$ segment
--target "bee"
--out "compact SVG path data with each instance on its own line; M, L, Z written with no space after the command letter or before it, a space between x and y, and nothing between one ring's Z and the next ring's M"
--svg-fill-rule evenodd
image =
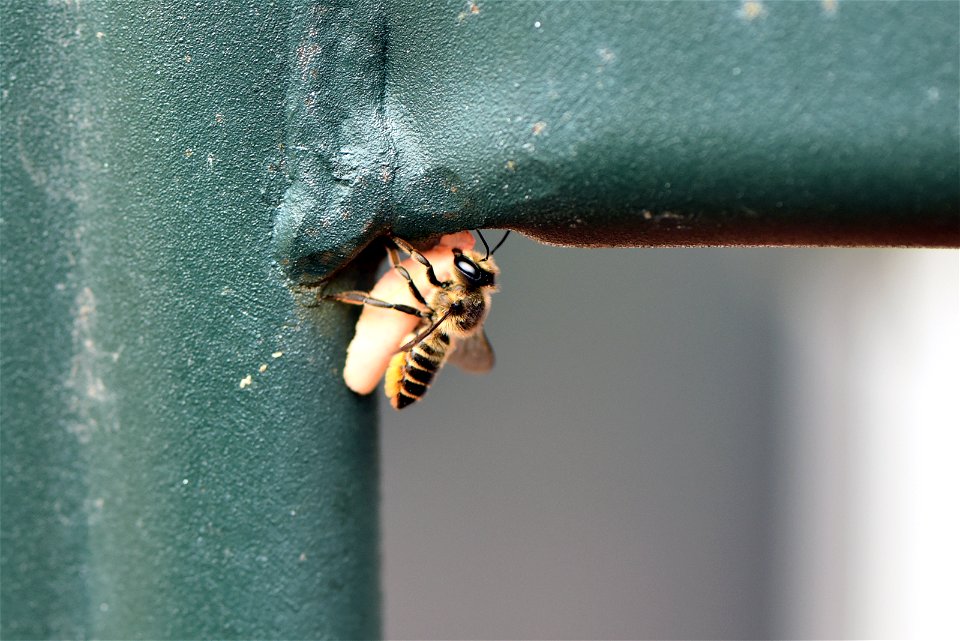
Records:
M347 291L322 297L344 303L390 309L417 317L417 327L390 360L385 375L385 392L394 408L402 409L422 398L439 370L448 360L469 372L487 372L494 365L494 353L482 327L489 309L491 293L496 292L499 270L492 256L511 232L506 232L492 251L481 233L477 231L486 251L483 255L470 249L452 248L452 267L449 280L439 280L432 263L409 243L399 238L391 238L393 247L388 247L388 255L392 266L406 282L411 294L420 306L384 301L361 291ZM405 267L400 264L398 249L408 254L424 267L426 278L433 289L425 297Z

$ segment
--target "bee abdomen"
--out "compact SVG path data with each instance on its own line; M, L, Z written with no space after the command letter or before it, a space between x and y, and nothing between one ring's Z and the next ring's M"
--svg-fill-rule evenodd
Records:
M385 391L394 407L400 410L418 400L425 394L437 372L444 362L449 344L449 336L437 330L432 336L405 352L399 352L392 358L386 374Z

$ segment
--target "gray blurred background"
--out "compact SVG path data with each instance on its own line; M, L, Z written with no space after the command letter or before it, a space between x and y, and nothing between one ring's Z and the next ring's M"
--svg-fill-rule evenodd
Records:
M423 402L397 413L382 399L383 536L385 632L391 638L721 638L909 636L948 626L947 576L960 568L952 535L960 534L951 502L960 479L950 465L957 454L958 253L942 250L683 249L581 250L547 247L513 236L497 254L503 274L486 328L499 358L493 374L477 377L446 367Z

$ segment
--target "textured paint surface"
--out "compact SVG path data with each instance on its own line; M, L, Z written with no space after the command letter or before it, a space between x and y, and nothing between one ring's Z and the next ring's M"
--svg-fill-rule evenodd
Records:
M474 227L511 227L544 241L576 245L790 244L957 244L958 6L955 2L854 3L624 2L247 2L224 5L126 0L45 5L5 0L3 7L3 320L2 632L5 637L119 638L377 636L377 439L372 404L349 393L339 379L353 314L339 307L307 309L285 283L286 274L330 275L383 233L419 238ZM358 267L343 286L364 286L371 270Z
M960 190L958 186L959 8L956 2L460 2L396 0L366 14L355 9L323 10L302 26L313 38L300 54L303 71L290 86L302 128L290 158L293 183L285 196L278 224L278 253L289 258L313 258L301 267L319 276L337 267L377 236L391 231L413 238L475 227L509 227L546 242L580 246L769 244L862 245L960 245ZM330 68L350 70L330 86ZM350 117L329 118L338 109Z
M339 373L355 315L337 306L306 308L307 297L289 289L269 244L276 206L284 189L285 87L289 69L291 8L284 3L246 2L226 11L201 4L127 1L106 3L5 3L3 64L2 381L2 638L315 638L375 637L379 634L378 473L375 406L345 389ZM344 286L366 286L346 274Z

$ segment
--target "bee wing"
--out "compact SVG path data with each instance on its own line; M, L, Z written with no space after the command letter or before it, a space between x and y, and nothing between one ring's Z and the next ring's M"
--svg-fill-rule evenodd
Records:
M476 373L488 372L493 367L495 359L493 351L485 332L481 331L464 339L455 341L453 345L453 349L448 358L449 362L455 364L466 371Z

